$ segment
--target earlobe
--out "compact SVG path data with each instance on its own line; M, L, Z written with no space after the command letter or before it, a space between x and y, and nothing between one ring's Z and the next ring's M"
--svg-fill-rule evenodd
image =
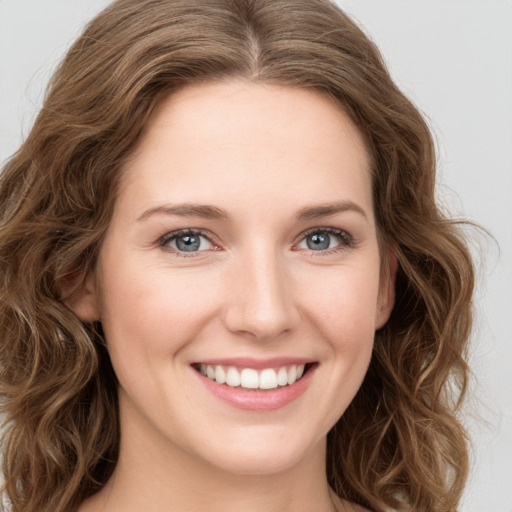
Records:
M383 265L380 282L380 287L376 314L375 329L377 330L383 327L390 317L395 301L395 289L397 265L397 259L395 254L389 249L385 264Z
M96 282L93 275L89 275L80 283L63 287L63 301L78 317L82 322L91 323L99 320L99 312L97 296L97 289Z

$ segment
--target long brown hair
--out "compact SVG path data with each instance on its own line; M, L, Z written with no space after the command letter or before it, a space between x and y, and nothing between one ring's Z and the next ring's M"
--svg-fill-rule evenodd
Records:
M455 511L467 476L467 438L455 415L465 391L468 369L464 358L471 325L471 305L474 277L470 256L457 224L440 213L434 198L435 156L431 135L421 115L394 85L373 42L329 0L117 0L92 21L67 54L50 83L42 110L25 142L7 164L0 178L0 397L5 420L2 445L5 494L14 512L69 512L102 487L115 467L119 446L117 384L99 324L83 324L65 304L66 283L80 283L94 267L112 212L122 165L158 102L173 91L191 84L236 78L317 90L329 95L347 112L364 135L373 160L374 204L381 244L397 256L396 304L389 321L377 334L370 368L358 395L328 435L327 475L338 495L379 512L390 509L441 512Z

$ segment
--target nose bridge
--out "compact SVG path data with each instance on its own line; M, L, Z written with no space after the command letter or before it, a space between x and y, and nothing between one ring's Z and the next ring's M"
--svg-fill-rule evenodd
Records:
M290 274L284 263L282 255L272 247L264 247L260 244L259 249L244 251L233 266L231 280L232 286L226 319L227 327L233 331L250 333L258 338L272 338L295 327L300 318L295 302Z

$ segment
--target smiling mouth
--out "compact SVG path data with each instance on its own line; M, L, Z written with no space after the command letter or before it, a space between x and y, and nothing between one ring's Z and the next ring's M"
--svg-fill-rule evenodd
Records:
M312 367L317 366L318 363L295 364L258 370L254 368L238 368L233 366L217 365L213 365L196 363L191 366L203 376L219 384L235 388L253 390L271 390L288 387L303 378Z

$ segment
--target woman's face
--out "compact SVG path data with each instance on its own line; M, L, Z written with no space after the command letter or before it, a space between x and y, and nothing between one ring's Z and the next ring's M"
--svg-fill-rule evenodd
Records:
M375 330L386 322L393 302L392 284L380 276L381 266L372 201L369 161L361 135L341 109L317 92L239 81L189 87L169 97L154 113L132 157L127 161L113 218L100 255L97 274L87 285L77 311L85 318L100 317L119 384L123 449L139 444L154 457L179 454L236 473L266 473L287 469L316 453L323 453L326 434L346 409L363 381L371 356Z

